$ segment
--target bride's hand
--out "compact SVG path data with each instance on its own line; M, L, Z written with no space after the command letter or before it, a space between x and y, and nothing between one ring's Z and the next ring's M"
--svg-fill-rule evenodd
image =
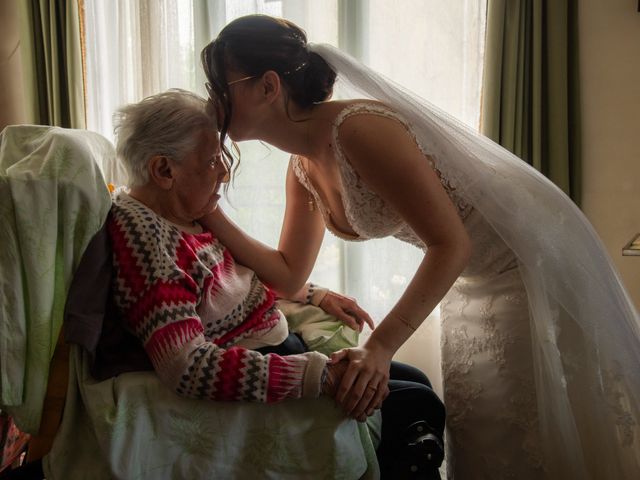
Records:
M199 222L209 221L222 222L224 219L224 212L221 206L217 205L215 209L204 215L196 220Z
M373 330L375 326L373 321L366 311L361 308L354 299L331 291L328 291L323 300L319 303L319 307L329 314L334 316L355 331L361 332L365 323Z
M349 366L344 374L335 396L336 401L350 417L360 420L372 414L374 410L379 408L389 392L388 388L389 372L392 354L373 344L366 344L360 347L341 350L332 354L331 359L332 364L345 359L349 361Z
M207 230L215 233L219 229L223 229L226 227L227 223L223 210L218 206L215 210L197 219L198 223Z

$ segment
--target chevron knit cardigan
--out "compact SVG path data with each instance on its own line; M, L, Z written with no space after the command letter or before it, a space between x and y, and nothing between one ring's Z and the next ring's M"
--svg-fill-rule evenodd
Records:
M124 192L118 190L114 195L108 227L112 242L114 270L114 297L129 330L140 339L161 380L181 396L219 400L244 400L264 402L275 402L286 398L317 397L320 392L321 375L326 364L326 356L316 352L288 356L266 355L234 345L241 340L260 336L284 320L276 307L273 293L260 282L254 272L236 263L228 250L209 232L193 234L182 231Z

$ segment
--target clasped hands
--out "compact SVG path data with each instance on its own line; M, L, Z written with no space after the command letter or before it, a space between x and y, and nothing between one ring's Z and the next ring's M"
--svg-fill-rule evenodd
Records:
M333 353L327 366L327 375L322 388L322 393L332 397L348 416L362 422L377 409L381 408L382 403L389 393L388 384L391 355L367 342L364 346L360 347L344 349ZM371 318L357 303L354 299L334 292L329 291L320 304L320 308L339 319L346 325L361 333L365 323L373 330L375 326Z
M322 388L322 393L332 397L348 416L362 422L377 409L381 408L382 403L389 393L388 384L391 357L381 351L377 351L366 346L344 349L333 353L327 366L327 375Z

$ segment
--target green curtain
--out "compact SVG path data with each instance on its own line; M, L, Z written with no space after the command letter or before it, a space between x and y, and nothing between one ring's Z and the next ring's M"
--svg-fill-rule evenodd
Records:
M30 123L71 128L86 128L82 55L80 26L81 0L25 0L21 3L21 52L25 84L25 93Z
M481 132L508 149L543 173L568 194L578 204L580 200L580 129L577 34L577 0L487 0L487 22L481 118Z

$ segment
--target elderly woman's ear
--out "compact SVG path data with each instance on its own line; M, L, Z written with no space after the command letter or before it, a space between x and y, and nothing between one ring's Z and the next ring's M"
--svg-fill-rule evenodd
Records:
M174 179L171 162L167 156L156 155L151 158L148 164L148 168L150 180L162 189L168 190L172 188Z

